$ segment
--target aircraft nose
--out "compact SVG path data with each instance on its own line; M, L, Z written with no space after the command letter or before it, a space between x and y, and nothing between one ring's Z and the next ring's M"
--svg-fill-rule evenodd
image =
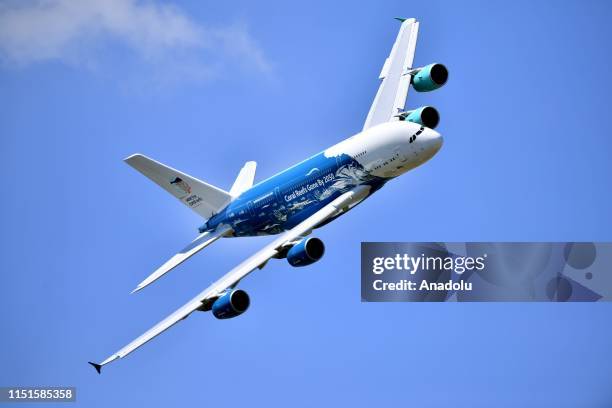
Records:
M424 132L424 141L426 144L432 155L439 151L443 144L443 138L440 133L432 129L427 128Z

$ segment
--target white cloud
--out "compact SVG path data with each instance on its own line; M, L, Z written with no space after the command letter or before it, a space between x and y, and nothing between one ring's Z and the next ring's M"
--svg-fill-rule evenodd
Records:
M195 23L174 6L147 1L127 0L15 0L0 3L0 59L5 65L22 66L44 61L59 61L71 64L94 64L103 57L95 50L108 44L119 44L139 59L153 65L158 64L166 68L178 62L185 63L180 73L201 71L206 76L218 70L231 59L238 59L249 67L266 73L270 66L261 50L252 38L244 25L233 25L226 27L205 27Z

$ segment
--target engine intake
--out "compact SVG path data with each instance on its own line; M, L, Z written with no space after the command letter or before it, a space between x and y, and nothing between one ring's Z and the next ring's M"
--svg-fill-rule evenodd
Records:
M250 304L250 299L247 293L243 290L238 289L226 292L215 301L212 306L212 312L215 317L219 319L226 319L235 317L245 312L248 308Z
M435 90L443 86L448 81L448 70L443 64L435 63L418 69L418 72L412 77L412 84L414 89L419 92L427 92Z
M303 239L292 247L287 253L286 258L290 265L297 267L309 265L321 259L325 251L325 247L323 243L320 239L312 237L310 238Z
M399 116L400 120L408 121L422 125L429 128L434 129L438 125L440 120L440 116L438 112L434 107L430 106L425 106L414 110L401 113Z

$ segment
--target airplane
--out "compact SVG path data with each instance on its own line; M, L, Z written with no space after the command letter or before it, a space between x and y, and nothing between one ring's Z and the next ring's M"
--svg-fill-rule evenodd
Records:
M254 270L263 268L270 259L286 259L291 266L302 267L320 260L326 249L319 238L309 236L314 229L321 227L351 210L391 180L428 161L439 151L443 143L442 136L434 130L440 120L436 108L426 106L411 110L404 110L409 86L421 93L436 90L448 81L448 69L438 62L417 68L412 67L420 23L415 19L396 18L402 23L396 40L379 76L381 82L364 124L362 131L269 178L254 185L256 162L248 161L242 169L228 192L138 153L125 158L126 163L150 179L206 220L199 228L199 234L192 242L139 284L132 293L141 290L163 276L189 258L222 237L237 237L281 234L278 238L231 270L165 319L100 363L89 362L100 374L102 366L126 356L144 344L196 311L210 311L218 319L234 318L245 312L250 304L250 296L236 285Z

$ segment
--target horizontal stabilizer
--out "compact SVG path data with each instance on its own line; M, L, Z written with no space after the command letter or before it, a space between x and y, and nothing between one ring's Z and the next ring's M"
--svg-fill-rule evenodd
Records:
M223 208L231 201L232 197L228 192L204 182L170 167L149 158L141 154L135 154L123 160L124 161L164 189L178 199L184 204L206 219L210 218L214 214Z
M152 274L140 283L131 293L134 293L149 285L176 267L195 254L223 236L232 231L231 227L227 226L220 226L214 231L208 231L201 234L187 246L165 263Z

